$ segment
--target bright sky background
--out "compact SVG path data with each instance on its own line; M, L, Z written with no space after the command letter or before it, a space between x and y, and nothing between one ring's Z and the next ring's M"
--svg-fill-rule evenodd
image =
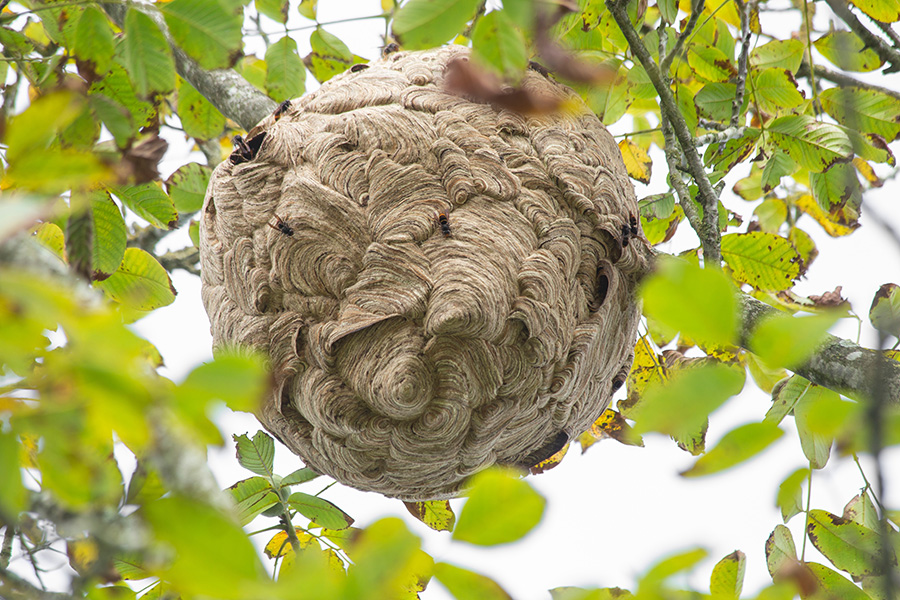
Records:
M335 485L324 496L348 512L361 528L386 515L401 516L423 539L424 549L437 559L455 563L494 577L515 599L549 599L547 589L563 585L633 587L636 576L662 556L699 545L709 550L709 559L694 571L689 583L707 591L710 572L716 561L738 548L747 554L745 596L770 583L763 552L765 540L782 518L773 504L778 485L788 473L807 465L789 419L784 420L785 435L760 456L724 474L686 481L677 475L694 461L669 439L658 435L645 436L646 448L627 447L610 440L596 445L583 456L575 445L560 466L542 475L527 478L550 502L541 524L520 542L487 550L451 541L449 534L433 532L408 515L400 501ZM847 238L832 240L807 216L799 223L815 238L820 254L805 279L796 286L798 294L820 294L841 285L856 312L864 318L860 342L872 348L876 337L866 317L873 295L882 283L900 282L900 248L871 217L875 213L900 226L897 182L866 194L861 228ZM158 347L168 365L165 374L178 381L196 365L211 358L209 324L200 301L200 279L177 270L172 277L179 294L175 303L139 322L135 328ZM832 455L829 465L813 478L813 506L840 514L845 504L864 484L852 459ZM763 418L771 399L748 379L745 391L711 416L707 448L733 427ZM378 57L384 20L375 19L325 27L363 57ZM380 13L378 0L319 0L319 21L325 22ZM209 451L213 467L223 487L251 475L237 465L232 445ZM172 146L162 166L164 178L186 161L204 161L199 153L190 154L182 135L170 130L165 134ZM227 438L233 433L253 433L261 428L252 415L223 412L218 421ZM744 172L736 168L722 197L725 205L748 218L754 208L729 191ZM655 169L651 186L637 185L638 198L664 190L664 160L659 150L653 156ZM277 448L276 470L284 475L301 466L299 459L282 447ZM683 250L698 244L685 222L677 235L663 250ZM887 506L900 509L900 478L892 478L883 500ZM848 319L833 327L832 333L856 340L858 322ZM425 600L444 600L451 596L434 580L422 595ZM886 473L900 474L900 450L895 448L886 455ZM900 90L900 76L875 74L873 82ZM803 516L796 516L789 524L799 548L802 542ZM177 232L163 243L177 249L188 243L186 232ZM301 55L308 53L308 30L294 33ZM292 1L290 27L308 25ZM827 7L819 2L819 26L827 26ZM614 135L628 132L628 118L613 127ZM768 17L782 21L779 29L795 25L784 22L785 12ZM246 52L263 51L248 38ZM863 460L868 478L875 477L869 461ZM274 42L280 29L270 22ZM452 502L458 515L462 501ZM308 91L317 84L308 76ZM807 560L817 555L810 545ZM265 534L256 540L265 544Z

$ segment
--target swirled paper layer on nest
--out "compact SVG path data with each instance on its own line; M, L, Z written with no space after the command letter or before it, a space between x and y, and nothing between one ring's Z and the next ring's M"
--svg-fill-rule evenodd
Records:
M449 60L466 56L466 48L452 47L420 53L399 52L360 70L343 73L256 127L248 138L263 143L249 160L227 160L215 170L204 205L201 228L202 292L216 346L247 344L269 355L276 385L258 413L263 425L315 469L357 488L413 500L451 497L468 476L495 463L531 466L553 454L597 419L628 371L639 313L632 292L646 265L646 248L622 233L634 228L637 204L614 140L571 90L531 71L521 84L530 92L564 100L565 113L529 117L447 92L443 74Z

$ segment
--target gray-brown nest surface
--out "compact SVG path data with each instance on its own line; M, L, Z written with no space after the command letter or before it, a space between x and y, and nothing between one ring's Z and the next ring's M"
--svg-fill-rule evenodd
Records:
M443 84L447 61L467 56L466 48L449 47L425 52L401 52L339 76L260 123L214 173L205 199L201 227L203 297L216 347L240 344L254 347L268 354L276 385L257 413L264 426L315 469L351 486L409 500L451 497L469 475L496 463L530 466L548 457L597 419L628 372L639 314L633 291L647 264L647 246L628 238L639 210L614 139L571 90L533 71L521 83L531 93L564 100L565 113L526 116L449 92Z

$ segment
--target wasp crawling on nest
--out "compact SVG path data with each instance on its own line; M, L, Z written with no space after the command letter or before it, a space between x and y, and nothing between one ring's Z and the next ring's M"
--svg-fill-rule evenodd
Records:
M270 222L266 223L273 229L274 229L287 236L293 236L294 232L293 228L291 228L281 216L275 215L276 221L274 225Z
M451 237L451 231L449 222L449 218L446 212L440 212L438 216L438 222L440 226L442 234L446 237Z

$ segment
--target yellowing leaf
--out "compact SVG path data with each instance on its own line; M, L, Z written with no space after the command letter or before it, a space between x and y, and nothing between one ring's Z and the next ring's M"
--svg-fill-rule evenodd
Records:
M774 120L768 127L768 131L776 145L780 148L799 164L813 172L825 171L836 163L849 161L852 154L852 147L848 137L839 127L818 121L808 115L787 115Z
M481 546L490 546L512 542L521 538L537 525L544 513L546 502L528 483L516 477L513 473L497 468L492 468L481 472L472 477L468 493L468 498L459 516L453 538Z
M786 40L774 40L753 49L750 54L749 59L750 65L759 69L772 68L786 69L791 72L796 72L801 65L805 50L804 44L799 39L788 39Z
M816 49L831 62L838 67L846 71L868 72L879 68L884 63L874 50L866 47L862 39L852 32L839 30L835 30L828 33L814 42Z
M820 224L827 234L833 237L838 237L850 234L859 227L859 223L853 222L846 224L836 221L834 217L825 212L813 198L809 194L805 194L793 199L794 204ZM839 214L837 218L844 219Z
M699 79L710 82L726 82L738 72L734 64L719 48L698 44L693 44L688 48L687 55L688 64Z
M434 2L430 0L412 0L402 6L395 15L393 25L393 37L397 39L403 47L413 50L429 48L442 45L463 29L464 24L474 17L480 0L447 0L440 2Z
M130 308L143 311L149 311L172 303L175 299L176 292L167 272L152 255L138 248L126 248L120 268L108 278L95 284L114 300Z
M54 223L42 223L37 229L34 234L37 241L43 246L49 250L64 262L66 262L65 249L65 240L63 232L59 226Z
M622 414L608 407L593 424L590 429L579 438L583 452L595 442L607 438L615 439L621 443L628 445L643 447L644 443L640 435L636 434L632 428L627 422Z
M659 261L656 272L644 281L640 292L644 302L644 311L647 316L668 327L677 330L700 343L723 346L731 344L734 340L737 329L737 303L733 287L719 270L700 268L681 260L672 259Z
M729 234L722 236L722 256L736 281L749 284L758 289L772 291L789 289L799 274L799 255L788 240L774 234L759 232L752 232L743 234Z
M414 502L403 502L407 509L411 514L432 529L436 531L452 531L455 524L456 518L448 500L434 500L434 501Z
M900 136L900 100L877 90L852 87L838 87L825 90L819 95L823 108L840 123L859 132L876 134L882 136L889 142Z
M18 459L20 447L14 434L7 432L0 431L0 517L6 523L15 522L20 512L25 509L26 492L22 480L22 472L20 463Z
M627 171L630 177L645 184L650 184L652 162L646 151L628 138L621 140L618 145Z
M873 326L878 330L886 334L900 337L900 286L893 283L882 284L874 297L869 312L869 318Z
M539 474L558 466L568 451L569 445L567 442L562 448L549 457L536 464L529 467L529 472L534 475Z
M900 0L851 0L849 1L874 20L889 24L900 20Z
M736 550L719 561L713 569L710 582L710 592L713 599L720 600L737 600L741 593L746 565L746 557L743 552Z
M789 70L776 68L767 68L756 74L753 80L751 89L757 104L762 111L772 114L779 114L800 106L805 100L804 95L798 90L796 81Z
M655 353L648 337L643 335L637 342L634 349L634 360L627 379L628 397L626 401L619 401L618 406L623 415L630 418L630 411L640 400L644 392L650 384L664 381L667 377L667 370L663 365L661 357Z
M734 466L758 454L783 435L783 431L773 424L766 422L746 424L730 431L711 449L704 454L688 469L680 474L686 477L696 477L716 473Z

